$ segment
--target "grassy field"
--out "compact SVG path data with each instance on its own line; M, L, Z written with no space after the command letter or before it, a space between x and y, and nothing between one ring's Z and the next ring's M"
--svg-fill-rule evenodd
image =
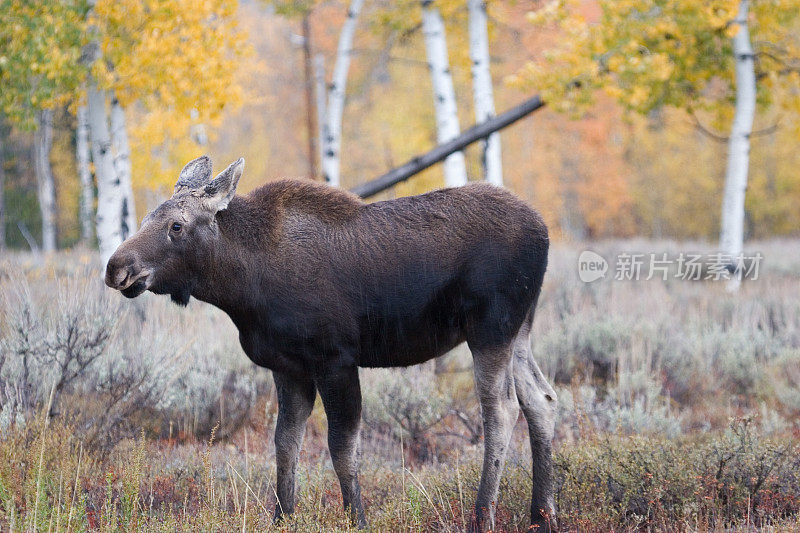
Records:
M326 448L326 422L319 404L311 415L299 468L299 506L294 518L272 525L274 467L272 437L276 406L269 373L250 364L239 348L235 328L221 312L194 301L184 310L150 294L131 302L103 287L94 255L77 250L41 260L25 254L0 257L0 531L321 531L349 529ZM747 247L764 255L758 280L745 282L738 294L727 293L724 282L676 280L580 282L577 275L578 246L555 245L535 325L534 353L560 396L556 443L557 503L563 531L800 531L800 424L800 241L765 241ZM432 364L400 371L363 370L364 406L362 485L371 531L460 531L468 517L479 477L481 437L468 354L458 349L435 374ZM519 421L501 490L498 531L526 531L531 468L524 423ZM588 246L610 260L622 252L671 253L706 249L702 243L615 241Z

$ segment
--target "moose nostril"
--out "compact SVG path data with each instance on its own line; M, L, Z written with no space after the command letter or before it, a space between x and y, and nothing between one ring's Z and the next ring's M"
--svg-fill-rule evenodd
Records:
M116 286L120 287L124 285L128 278L130 277L130 273L129 269L125 268L117 271L115 275L115 279L114 279Z
M106 269L105 284L111 288L117 289L127 276L128 274L128 269L123 267L119 267L110 261Z
M105 281L108 286L115 289L122 287L129 278L136 259L129 254L114 254L109 260L106 271Z

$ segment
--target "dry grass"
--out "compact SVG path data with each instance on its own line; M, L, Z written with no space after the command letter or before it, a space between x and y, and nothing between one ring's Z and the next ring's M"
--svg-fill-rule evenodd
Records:
M271 523L274 472L268 454L249 448L252 432L225 444L176 444L163 441L133 440L120 444L107 460L82 447L76 429L54 422L48 426L40 421L9 434L0 442L0 493L5 507L1 524L10 531L346 531L352 529L340 506L340 493L324 453L304 453L299 467L300 491L296 515L277 525ZM799 530L800 450L790 436L764 437L746 420L739 420L724 434L670 440L665 438L605 436L560 448L556 456L558 480L557 500L563 528L570 531L717 531L747 529ZM479 451L470 447L452 463L401 468L367 459L361 475L368 517L373 531L462 531L479 479ZM522 447L515 448L500 490L499 531L526 531L526 512L530 483L530 467Z
M26 254L0 258L0 476L0 529L14 531L349 531L325 447L326 424L319 404L310 418L300 468L298 513L288 521L272 526L274 464L271 440L276 406L268 372L253 368L236 343L235 330L225 315L196 301L184 310L152 295L131 303L104 289L92 255L77 251L58 255L39 266ZM729 530L800 531L800 452L796 444L800 431L800 299L800 242L772 241L751 245L765 256L761 277L731 296L720 283L671 281L580 283L575 272L580 246L555 246L536 324L534 351L561 396L557 441L558 508L565 531L716 531ZM433 377L430 367L408 371L363 371L365 421L362 481L368 518L373 531L459 531L467 519L478 483L481 448L477 406L472 393L468 354L450 356L450 372ZM501 531L525 531L531 468L523 424L519 423L501 491L499 517ZM661 252L704 249L702 245L639 241L593 244L590 248L610 258L618 251Z

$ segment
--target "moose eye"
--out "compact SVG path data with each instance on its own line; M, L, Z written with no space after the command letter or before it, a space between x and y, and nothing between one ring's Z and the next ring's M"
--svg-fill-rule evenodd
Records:
M182 224L178 222L174 222L171 227L171 230L176 233L179 233L182 229Z

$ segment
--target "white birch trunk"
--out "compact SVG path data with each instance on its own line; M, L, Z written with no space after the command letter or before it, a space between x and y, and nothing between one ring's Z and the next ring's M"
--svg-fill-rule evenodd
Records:
M449 66L444 23L438 9L434 6L432 0L422 0L422 30L424 35L429 69L431 73L437 129L437 140L439 144L446 142L459 135L460 129L458 118L456 101L451 72ZM444 161L445 184L449 187L465 185L467 181L466 169L464 156L462 152L455 152Z
M749 0L741 0L737 17L738 30L733 39L733 51L735 58L736 92L736 107L729 142L726 176L721 220L720 251L732 256L734 264L738 254L742 253L745 210L745 194L747 185L749 164L750 141L756 105L756 81L754 69L754 52L750 41L748 24ZM737 288L741 273L735 273L731 289Z
M42 250L46 253L56 251L56 197L54 180L50 160L50 155L52 147L53 127L53 109L43 109L36 114L37 124L34 146L34 162L37 185L37 190L42 222Z
M494 117L495 112L490 64L488 29L488 19L486 11L486 2L482 0L468 0L469 20L469 34L470 52L476 122L479 124ZM499 186L503 185L500 137L499 132L495 132L482 141L482 151L481 158L485 180Z
M110 115L111 123L111 136L114 153L114 168L118 179L122 188L123 194L121 205L121 236L124 241L137 230L137 222L132 185L132 176L129 141L127 134L125 115L124 110L115 95L112 94Z
M76 145L76 158L80 183L80 204L79 213L81 232L81 241L87 245L91 243L93 236L93 222L94 192L92 176L90 168L88 112L85 105L80 105L77 110Z
M363 4L363 0L352 0L343 26L340 35L332 78L328 93L327 118L325 122L323 138L324 143L322 165L323 175L328 184L339 187L340 181L340 159L343 111L345 102L346 86L354 36L358 18Z
M117 247L122 243L122 212L121 207L124 196L124 189L115 172L111 140L108 126L106 108L106 92L98 89L93 79L89 84L87 95L87 103L92 151L92 158L94 162L98 192L96 233L101 256L101 261L104 266Z

